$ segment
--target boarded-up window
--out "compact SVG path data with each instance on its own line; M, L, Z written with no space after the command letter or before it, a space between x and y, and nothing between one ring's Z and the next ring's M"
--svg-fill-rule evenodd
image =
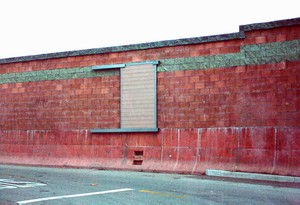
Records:
M150 64L140 64L134 65L127 65L125 66L127 67L121 68L121 128L157 128L156 111L156 65Z
M131 132L158 132L157 123L157 99L156 72L159 61L148 61L146 62L135 62L127 64L121 64L101 65L93 66L92 69L94 71L99 71L109 69L120 69L120 80L121 84L120 89L121 96L120 97L121 100L120 105L120 127L111 129L91 129L92 133Z

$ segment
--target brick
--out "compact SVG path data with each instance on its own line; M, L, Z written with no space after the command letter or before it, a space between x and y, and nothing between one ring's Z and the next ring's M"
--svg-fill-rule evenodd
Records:
M219 49L219 53L221 54L232 53L236 53L240 52L240 46L231 46L229 47L223 47Z
M208 49L213 48L214 44L213 42L209 42L204 44L205 49Z
M199 82L199 76L191 76L190 79L191 84L192 83Z
M185 71L176 71L175 73L175 77L181 77L185 76Z
M191 56L206 56L210 55L210 50L208 49L203 49L199 50L195 50L190 52Z
M221 53L220 48L211 48L210 51L210 55L216 55Z
M225 81L218 81L216 82L215 83L215 87L217 88L221 88L225 87L225 83L226 85Z
M255 43L257 44L266 43L267 42L267 38L264 36L259 36L255 38Z
M212 74L214 75L210 75L209 78L210 81L219 81L220 79L220 75L218 74Z
M238 73L242 73L246 72L246 66L239 66L235 68L235 72Z
M243 43L241 44L246 45L256 44L257 42L255 37L250 37L250 35L248 36L247 34L247 37Z
M205 84L202 82L198 83L195 83L195 87L196 89L200 89L205 88Z
M220 93L220 89L215 87L216 88L210 88L209 90L209 94L219 94Z

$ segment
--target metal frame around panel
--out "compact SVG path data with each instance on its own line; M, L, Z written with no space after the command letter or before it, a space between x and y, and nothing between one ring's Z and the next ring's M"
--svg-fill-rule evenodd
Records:
M99 70L110 69L114 69L119 68L120 70L120 128L112 129L90 129L91 133L113 133L134 132L156 132L158 131L157 122L157 67L160 62L161 61L148 61L144 62L133 62L125 64L116 64L106 65L96 66L92 66L92 70L96 71ZM144 65L145 64L151 64L155 67L153 68L154 76L154 103L154 116L155 114L154 123L155 127L153 128L122 128L122 101L121 103L122 97L122 69L126 68L126 66Z
M159 61L148 61L144 62L134 62L123 64L115 64L99 65L93 66L91 67L93 71L102 70L108 69L125 68L127 66L133 66L138 65L151 64L155 65L159 64Z
M122 129L122 87L123 89L122 77L123 73L122 75L122 68L123 70L126 66L125 64L125 67L120 68L120 129Z
M159 61L146 61L144 62L135 62L127 63L124 65L129 66L133 66L140 65L151 64L156 65L160 63Z
M122 68L126 66L126 64L112 64L108 65L104 65L92 66L92 70L96 71L98 70L111 69Z
M91 129L90 132L93 133L122 133L143 132L158 132L159 130L159 128L117 128L115 129Z
M157 66L159 62L157 64L153 64L154 68L154 103L153 101L154 105L154 112L155 116L154 120L154 124L156 128L158 127L157 122Z

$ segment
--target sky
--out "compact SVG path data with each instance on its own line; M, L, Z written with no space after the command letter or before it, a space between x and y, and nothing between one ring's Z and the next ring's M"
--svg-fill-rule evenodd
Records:
M5 58L40 54L57 52L124 45L157 41L196 37L238 32L240 25L265 22L300 17L298 0L253 0L249 1L235 0L153 0L149 1L145 0L36 0L0 0L0 59Z

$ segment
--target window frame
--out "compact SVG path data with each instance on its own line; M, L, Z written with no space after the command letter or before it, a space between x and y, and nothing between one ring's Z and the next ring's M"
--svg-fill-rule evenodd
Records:
M118 64L100 65L92 66L92 71L97 71L111 69L120 69L120 128L100 129L95 128L90 130L91 133L114 133L135 132L158 132L159 130L157 122L157 66L158 66L160 62L158 61L148 61L144 62L134 62L123 64ZM146 128L142 127L136 128L122 128L121 121L122 121L121 110L122 109L121 104L121 99L122 101L121 94L122 85L121 78L121 73L122 73L121 69L125 69L128 66L132 66L145 65L147 64L151 64L153 65L154 79L154 108L154 114L153 112L155 122L154 123L155 126L152 128Z

